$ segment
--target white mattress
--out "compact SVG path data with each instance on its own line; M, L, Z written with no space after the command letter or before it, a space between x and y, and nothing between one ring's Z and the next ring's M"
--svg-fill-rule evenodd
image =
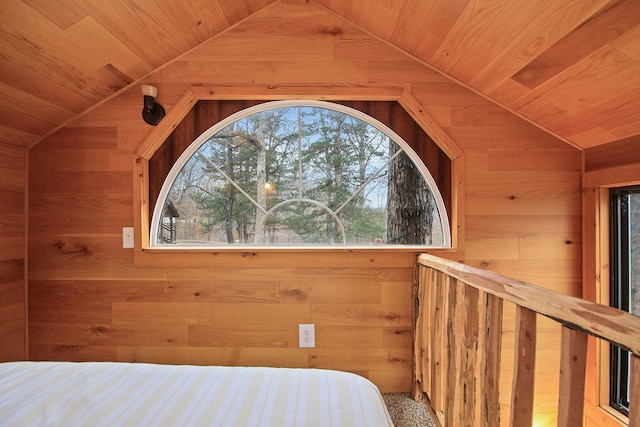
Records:
M93 427L138 426L340 426L393 426L377 387L365 378L353 374L329 370L243 367L197 366L178 366L130 363L92 362L79 363L63 362L0 362L0 426L89 426Z

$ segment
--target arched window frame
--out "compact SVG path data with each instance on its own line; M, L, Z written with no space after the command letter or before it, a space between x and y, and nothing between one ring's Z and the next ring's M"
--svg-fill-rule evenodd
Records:
M241 245L237 247L232 245L209 245L203 246L181 245L163 245L158 243L158 230L161 224L164 205L169 191L179 172L189 159L194 155L201 145L213 135L231 124L253 114L273 109L289 107L315 107L338 111L364 121L384 134L400 146L421 173L434 197L442 230L443 244L438 246L420 245L385 245L367 246L367 248L401 249L452 248L452 232L445 204L439 189L433 177L423 162L407 142L391 129L374 118L358 110L342 105L324 101L308 100L285 100L266 102L240 111L222 120L211 127L194 140L178 159L167 176L154 208L149 237L149 247L155 249L240 249L245 250L254 248L263 249L314 249L361 248L357 245L287 246L253 245Z

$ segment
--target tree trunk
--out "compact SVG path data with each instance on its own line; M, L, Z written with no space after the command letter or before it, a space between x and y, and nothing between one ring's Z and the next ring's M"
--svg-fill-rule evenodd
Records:
M432 244L432 234L433 214L435 201L424 179L409 157L404 152L393 160L389 167L387 202L387 244ZM399 147L390 140L389 144L390 155L395 154Z

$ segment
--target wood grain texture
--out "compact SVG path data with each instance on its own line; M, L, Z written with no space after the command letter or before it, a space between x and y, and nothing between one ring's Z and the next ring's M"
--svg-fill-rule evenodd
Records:
M33 359L150 361L167 363L238 364L331 368L356 371L373 380L384 391L409 391L411 384L413 309L414 253L399 251L245 251L181 253L141 250L142 207L150 203L141 183L149 170L135 159L156 149L149 141L168 129L152 128L140 120L141 98L135 84L35 145L30 151L29 250L31 349ZM174 105L182 108L177 116L188 117L190 97L213 100L326 99L355 102L399 100L405 92L413 97L414 112L423 110L422 120L433 124L462 154L456 170L440 169L442 176L452 175L449 191L460 191L451 204L457 206L459 249L446 251L442 255L573 294L579 291L581 275L580 262L580 152L463 87L452 83L420 62L394 62L407 57L390 45L311 2L307 5L274 3L261 9L262 1L212 2L206 7L221 8L220 21L233 22L232 28L145 78L159 88L158 100L170 114ZM317 348L296 349L296 324L316 322ZM122 226L136 227L136 249L121 249ZM549 342L549 358L557 356L560 345L552 330L542 330L540 339ZM349 14L358 12L342 1L328 4ZM186 18L203 1L191 0L184 13ZM91 3L91 16L100 15L106 6ZM117 17L105 10L110 20L132 20L132 14ZM178 39L167 41L169 50L186 42ZM552 405L536 408L539 413L554 413ZM421 376L430 385L434 374L428 370ZM398 29L389 37L412 38ZM189 30L189 22L176 21L172 25ZM152 32L159 34L172 28L161 30L150 24ZM513 359L513 347L504 346L510 354L506 360ZM371 23L383 16L375 11ZM427 155L433 151L417 144ZM508 251L496 248L506 242ZM107 16L97 23L104 26Z
M523 426L528 426L532 425L534 406L534 394L536 347L537 332L536 331L536 312L519 306L516 309L516 329L515 344L514 371L512 391L512 399L510 421L511 425L518 427Z
M60 0L56 5L40 0L7 0L0 15L2 38L0 69L3 77L0 99L0 137L5 143L28 148L69 123L81 119L97 105L135 87L138 97L140 83L177 82L193 76L195 83L228 84L239 79L247 83L273 85L324 83L328 76L333 84L363 84L384 81L408 85L408 76L424 64L438 72L421 73L419 82L458 82L474 90L495 105L499 105L574 146L584 149L639 135L640 111L635 100L640 92L640 59L638 21L640 7L635 0L533 1L523 6L518 2L469 0L451 2L447 0L359 1L344 5L334 0L192 0L155 2L148 0L134 2L116 1L103 5L87 0ZM260 37L271 45L268 51L255 42L254 31L268 26L270 31ZM245 62L251 61L273 71L267 76L256 74ZM228 60L225 68L207 67L211 57L224 57ZM377 46L380 41L393 48L379 56ZM340 73L332 74L335 61L345 63ZM225 47L209 42L228 35ZM367 55L367 61L350 61L354 54ZM190 63L180 61L186 55L194 55ZM315 65L303 72L302 62ZM162 101L169 99L165 90L160 94ZM32 111L35 102L40 106L37 114ZM152 73L166 69L159 78Z
M558 417L558 425L565 425L567 426L581 424L583 420L585 393L585 379L588 335L581 331L576 331L563 325L562 338L560 376L560 388L559 395L560 399Z
M26 282L25 271L26 259L25 255L26 239L25 233L26 221L25 205L27 184L26 169L26 161L27 155L26 150L0 145L0 320L0 343L0 361L24 360L27 356L26 347Z

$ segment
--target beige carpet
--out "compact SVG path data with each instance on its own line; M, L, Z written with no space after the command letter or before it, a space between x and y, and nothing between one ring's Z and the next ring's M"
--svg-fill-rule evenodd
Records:
M437 427L432 419L429 411L423 402L417 402L411 398L410 393L386 393L382 395L395 427Z

